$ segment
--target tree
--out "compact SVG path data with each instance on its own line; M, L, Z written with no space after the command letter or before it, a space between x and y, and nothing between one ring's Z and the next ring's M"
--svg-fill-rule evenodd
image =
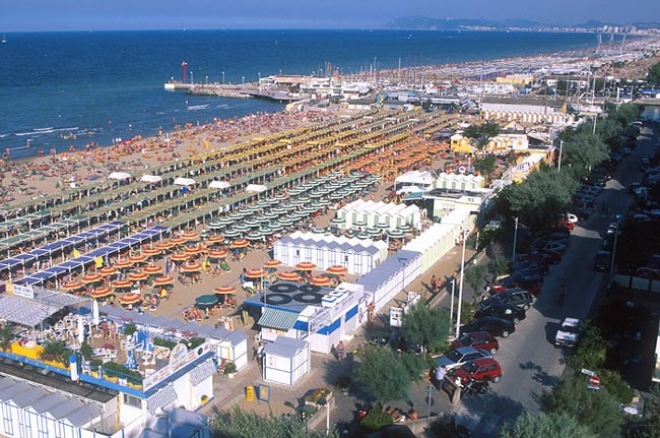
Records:
M657 87L655 86L660 86L660 63L657 63L651 67L648 72L647 78L647 82L652 86Z
M609 147L600 137L592 135L591 132L582 132L574 134L569 141L564 143L562 155L562 173L568 168L575 179L579 179L588 174L593 167L608 159L610 154Z
M481 296L484 291L481 286L484 280L484 278L487 272L487 267L484 265L467 265L464 270L464 280L473 290L475 294L475 299L477 299Z
M71 354L71 350L66 347L66 341L53 339L47 341L41 354L41 358L45 360L50 360L58 362L65 365L68 365L69 358Z
M496 160L496 156L489 155L480 159L475 162L475 169L479 171L485 178L489 179L495 168Z
M445 340L449 334L450 329L449 324L449 312L443 308L430 308L420 303L412 307L403 315L402 326L408 340L423 346L428 350L434 352L439 351L443 345Z
M355 374L356 380L364 385L367 390L378 402L385 403L406 398L412 383L421 379L421 375L425 367L424 358L403 353L405 360L388 347L382 347L370 346L364 350L356 369ZM418 359L414 359L405 356L412 356Z
M474 140L478 149L481 150L487 145L490 139L497 136L500 132L500 128L498 124L492 122L488 122L481 125L471 125L464 129L463 134L464 137Z
M280 418L266 417L261 416L255 413L246 413L236 408L231 412L224 412L220 413L213 418L211 422L211 427L213 432L213 436L219 438L260 438L264 437L275 438L317 438L326 437L325 433L311 431L307 431L305 423L298 417L284 417ZM339 438L339 433L335 430L331 430L327 436L334 438Z
M575 418L565 413L553 413L547 414L543 413L535 415L526 412L516 420L513 426L503 428L500 432L500 438L563 438L567 437L576 438L595 438L598 436L591 431L587 425L583 425Z
M581 331L579 341L574 355L565 359L565 362L575 370L580 370L584 368L591 370L599 370L605 363L607 356L607 342L602 336L599 328L593 324L585 323Z
M599 438L617 438L621 436L622 426L624 421L623 414L620 408L620 403L604 387L597 391L592 390L587 387L586 376L571 374L563 379L550 393L546 393L543 398L544 411L548 413L566 414L576 419L582 424L588 426Z

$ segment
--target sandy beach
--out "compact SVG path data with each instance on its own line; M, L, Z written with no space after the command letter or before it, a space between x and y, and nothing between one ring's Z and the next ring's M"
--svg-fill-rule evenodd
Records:
M0 163L1 205L7 210L26 204L74 184L80 186L99 180L106 180L109 174L116 171L126 172L138 178L163 165L202 154L221 150L254 137L280 132L329 120L338 117L337 112L305 112L293 114L282 111L275 113L258 113L240 118L218 119L206 124L189 122L172 132L164 132L154 137L143 137L137 133L132 139L113 145L102 146L91 142L83 149L70 148L68 152L39 151L36 157L15 161L11 160L11 152L4 155Z

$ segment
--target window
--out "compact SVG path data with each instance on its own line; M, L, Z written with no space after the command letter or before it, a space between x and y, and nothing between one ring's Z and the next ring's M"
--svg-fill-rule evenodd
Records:
M9 436L13 436L13 424L12 419L11 410L10 406L4 403L3 403L2 407L3 421L4 429L4 433L8 434Z
M123 394L123 403L127 405L139 408L143 407L142 406L141 399L138 398L128 394Z
M48 420L45 416L41 415L39 415L38 420L38 424L39 430L38 428L39 437L42 438L48 438L49 436Z

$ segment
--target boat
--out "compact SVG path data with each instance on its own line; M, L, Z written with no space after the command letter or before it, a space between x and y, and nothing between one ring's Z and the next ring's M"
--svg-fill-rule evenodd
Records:
M1 41L2 43L6 43L7 41L6 34L5 35L4 33Z
M202 105L195 105L187 106L187 110L193 111L198 110L203 110L208 108L209 106L209 104L206 104Z

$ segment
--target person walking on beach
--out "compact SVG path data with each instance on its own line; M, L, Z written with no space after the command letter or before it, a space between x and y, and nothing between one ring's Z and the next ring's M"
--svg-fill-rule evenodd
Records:
M336 349L338 362L341 363L345 353L345 349L343 343L343 341L340 341L337 346Z

